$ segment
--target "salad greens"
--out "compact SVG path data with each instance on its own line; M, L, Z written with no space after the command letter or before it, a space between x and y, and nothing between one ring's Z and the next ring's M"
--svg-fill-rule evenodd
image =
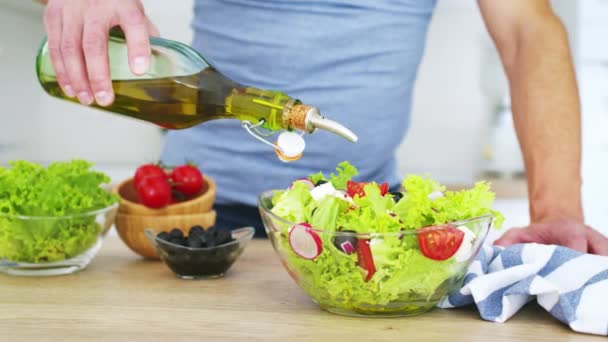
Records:
M83 160L73 160L69 162L54 162L47 167L26 161L12 161L9 168L0 167L0 258L16 261L37 263L58 261L73 257L85 251L95 243L102 228L96 221L95 215L79 215L108 207L118 202L118 198L101 187L102 184L109 183L109 177L102 173L90 170L93 165ZM35 217L37 218L19 218L19 216Z
M403 229L415 229L427 226L468 219L488 214L493 215L495 227L500 227L505 218L491 207L495 197L487 182L479 182L471 189L459 191L449 191L431 178L414 175L408 175L403 182L403 197L397 203L392 199L392 195L382 195L377 184L373 182L365 185L365 197L355 196L352 200L355 206L350 206L349 202L336 196L327 196L318 201L314 200L308 187L300 182L294 182L290 189L275 192L272 201L273 207L272 212L278 216L292 222L308 222L322 230L331 232L341 227L361 233L386 233L397 232ZM337 175L331 174L330 180L336 190L345 190L347 182L357 174L357 169L347 162L342 162L337 169ZM322 173L310 175L309 179L315 184L321 180L329 181ZM441 192L443 197L435 198L430 195L436 192ZM329 206L338 206L343 210L330 209ZM316 226L313 222L322 223Z
M312 260L299 257L294 251L287 237L291 228L288 224L281 224L275 240L288 259L287 263L294 273L299 275L299 284L322 305L360 311L390 304L417 302L432 306L457 285L467 265L450 258L446 260L435 260L423 254L419 247L419 235L407 233L424 226L438 225L489 215L493 215L495 227L500 227L504 219L500 213L491 209L494 198L488 183L480 182L470 189L459 191L449 191L431 178L414 175L409 175L403 180L400 197L393 193L382 193L380 186L374 182L363 184L364 195L350 193L348 189L358 170L347 162L342 162L337 169L337 173L326 177L321 172L307 177L319 189L320 180L330 182L335 189L318 198L310 194L313 190L303 182L294 182L289 189L275 192L272 201L272 213L286 220L295 223L307 223L317 230L323 246L322 252ZM374 265L373 276L367 277L362 275L366 270L361 268L360 256L356 253L346 253L334 244L337 231L347 231L369 234L369 244ZM491 221L470 224L468 228L478 233Z

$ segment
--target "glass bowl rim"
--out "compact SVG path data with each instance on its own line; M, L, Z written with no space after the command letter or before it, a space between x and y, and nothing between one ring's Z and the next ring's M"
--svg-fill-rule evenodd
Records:
M95 216L99 214L103 214L111 211L119 207L119 202L116 202L106 207L97 209L76 214L72 214L59 216L37 216L21 215L17 215L5 213L0 213L0 218L4 218L35 221L36 220L45 220L50 221L54 220L58 221L62 220L79 218Z
M184 246L175 244L166 240L162 240L162 243L169 245L176 248L191 251L209 251L226 247L242 243L252 239L255 233L255 227L247 226L231 230L231 234L236 234L242 232L246 232L243 236L231 242L222 245L211 247L204 247L197 248ZM145 228L144 233L149 240L155 245L159 244L160 240L155 232L158 230L151 228Z
M443 230L447 228L446 225L460 226L471 222L489 220L488 230L494 218L492 214L483 215L467 219L455 221L451 221L436 225L398 231L399 232L385 232L375 233L371 232L363 233L336 231L329 231L312 227L306 227L311 231L321 234L329 234L337 236L364 237L371 237L369 236L379 237L388 236L386 237L395 236L400 237L410 235L415 235L432 231ZM282 218L275 214L265 205L263 200L267 198L277 190L266 190L258 196L258 205L264 213L270 216L273 220L277 220L285 224L292 226L298 225L301 223L294 223ZM271 230L276 231L273 227L270 227Z

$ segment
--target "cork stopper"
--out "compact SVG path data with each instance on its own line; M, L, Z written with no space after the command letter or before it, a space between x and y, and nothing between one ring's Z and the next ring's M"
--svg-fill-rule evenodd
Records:
M312 133L317 129L325 130L341 136L352 142L356 142L358 138L353 132L339 123L326 118L321 115L318 108L312 106L301 104L296 104L283 114L283 122L284 126L293 129L298 129L307 133Z
M306 127L307 125L306 120L309 112L311 108L311 106L300 104L293 106L290 112L289 119L289 126L293 128L308 132L311 130Z

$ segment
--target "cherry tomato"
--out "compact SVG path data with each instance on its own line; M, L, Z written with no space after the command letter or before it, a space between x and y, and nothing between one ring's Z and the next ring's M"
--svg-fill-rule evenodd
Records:
M372 278L376 271L372 253L369 245L371 240L367 239L359 239L357 243L357 247L358 265L360 267L366 271L365 280L367 282Z
M431 228L427 229L423 228L418 235L418 241L420 249L423 255L431 259L440 261L448 259L457 252L464 239L464 233L455 227L451 226L447 226L434 229Z
M204 182L202 173L200 171L197 167L190 165L181 165L174 168L170 176L173 183L173 188L177 191L185 195L190 196L198 194L202 190Z
M349 196L354 197L356 196L354 195L359 195L359 197L361 197L365 196L365 194L364 187L370 183L366 182L362 182L348 181L347 184L347 192ZM379 187L382 196L386 195L388 192L388 183L382 183Z
M151 176L142 179L137 188L138 197L140 202L147 207L156 209L158 208L162 208L170 204L172 200L172 194L170 185L167 177Z
M144 164L137 168L134 176L133 183L134 187L137 189L139 185L144 178L151 177L163 177L167 178L168 177L165 171L160 166L153 164Z

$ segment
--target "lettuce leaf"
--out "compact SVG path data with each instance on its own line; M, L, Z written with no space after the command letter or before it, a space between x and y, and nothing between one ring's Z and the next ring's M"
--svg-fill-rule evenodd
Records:
M490 190L489 184L485 182L477 182L473 188L459 191L448 191L433 180L415 175L408 175L402 184L406 191L403 198L394 206L393 211L402 221L405 229L415 229L426 226L469 219L489 214L494 216L494 224L496 228L500 228L504 220L503 215L491 208L495 196ZM443 192L444 196L436 199L428 198L435 191Z
M340 163L336 169L337 173L331 173L330 177L330 181L331 181L335 189L339 189L344 190L346 189L346 185L348 181L358 174L358 170L352 165L348 161L344 161Z
M301 182L295 182L290 190L275 193L273 200L273 205L272 212L278 216L293 223L297 223L306 222L310 217L310 215L314 206L309 208L309 204L314 201L309 191L309 187Z
M311 210L312 214L311 220L309 222L313 227L327 231L335 231L337 228L337 221L340 214L349 208L348 202L335 196L325 196L320 202L314 211Z
M319 181L323 180L324 181L328 181L322 172L317 172L319 173L309 175L308 179L312 181L312 183L316 185Z

